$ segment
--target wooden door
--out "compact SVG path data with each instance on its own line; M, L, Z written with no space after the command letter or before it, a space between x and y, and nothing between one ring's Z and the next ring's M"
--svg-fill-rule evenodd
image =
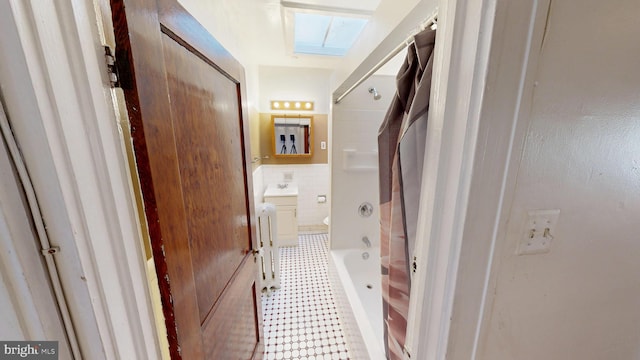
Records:
M173 0L111 0L116 38L116 55L122 88L125 94L155 262L159 281L172 359L247 359L262 356L261 321L256 283L256 265L251 251L255 233L248 130L243 67L199 24Z

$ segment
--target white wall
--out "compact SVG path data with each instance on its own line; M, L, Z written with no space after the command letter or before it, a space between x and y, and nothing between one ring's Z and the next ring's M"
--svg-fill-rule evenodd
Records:
M356 89L340 103L333 106L333 120L331 132L332 139L331 170L331 188L332 192L331 207L330 239L332 249L359 248L364 246L361 240L364 235L368 236L374 247L379 245L379 177L377 165L377 134L395 90L395 76L373 76ZM372 168L365 170L350 169L345 169L343 158L345 149L364 154L372 154L375 161ZM371 217L366 218L359 216L358 207L365 201L373 204L374 212ZM382 98L376 102L368 91L371 86L376 87ZM368 159L356 159L351 165L370 165Z
M284 173L289 172L293 173L293 182L297 183L298 187L298 207L297 212L299 229L302 231L321 231L326 232L326 225L322 222L329 213L329 204L328 200L331 196L329 189L329 164L308 164L306 165L261 165L254 173L254 193L257 205L263 201L263 197L264 191L269 184L280 183L284 182ZM316 200L318 195L325 195L327 199L326 203L320 203Z
M263 172L264 166L258 166L253 172L253 180L254 202L255 206L257 206L265 200L263 195L266 188L264 183L264 179Z
M181 5L208 30L211 35L237 60L241 63L245 70L245 78L247 92L246 99L250 118L257 116L258 110L258 93L259 89L258 70L257 64L253 59L250 49L246 44L245 40L252 29L242 28L235 25L243 23L242 19L249 18L254 22L263 20L263 17L256 14L250 14L238 8L242 2L230 1L209 1L187 0L177 0Z
M215 37L217 41L239 61L244 64L249 62L249 49L243 46L242 37L250 29L240 29L234 25L241 22L243 17L250 15L237 10L238 2L217 1L207 2L192 0L178 0L179 3L191 14Z
M495 360L580 359L639 359L640 354L640 221L640 74L638 67L640 56L640 28L637 21L640 5L636 0L599 1L595 0L553 0L551 4L548 24L535 79L537 83L533 96L530 120L510 209L506 237L497 243L490 284L496 285L490 293L480 340L479 358ZM536 209L561 209L550 254L515 256L517 243L523 235L526 211Z
M327 230L322 220L329 215L328 201L330 197L329 184L329 166L325 164L311 164L307 165L264 165L259 168L259 173L254 174L254 188L256 199L260 199L264 191L269 184L283 182L283 172L288 171L294 172L294 180L298 185L298 221L300 230ZM331 71L323 69L259 66L259 81L260 85L259 98L259 108L261 113L271 113L270 100L308 100L316 102L313 111L280 111L276 113L303 113L330 114L330 93L329 84ZM317 195L327 195L327 203L317 203ZM256 176L261 178L256 180Z
M312 112L302 111L276 111L279 113L306 113L329 114L330 110L329 103L330 89L329 89L331 70L324 69L304 68L261 66L259 68L259 107L260 112L267 113L271 112L270 105L270 100L310 100L315 102L315 108Z
M0 329L0 338L10 340L23 340L26 338L22 331L18 317L18 311L12 301L11 290L4 281L2 272L0 275L0 320L3 325Z

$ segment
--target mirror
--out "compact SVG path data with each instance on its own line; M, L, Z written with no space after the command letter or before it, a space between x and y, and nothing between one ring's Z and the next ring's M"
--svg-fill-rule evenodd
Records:
M300 116L272 115L273 131L274 157L310 157L312 152L311 133L312 116Z

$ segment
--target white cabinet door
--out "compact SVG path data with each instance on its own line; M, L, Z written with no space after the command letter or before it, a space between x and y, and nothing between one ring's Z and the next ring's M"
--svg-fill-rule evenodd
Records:
M279 205L276 207L277 221L277 230L280 246L298 246L298 231L297 210L297 206L289 205Z
M298 232L297 209L297 196L270 196L265 198L265 202L274 204L276 206L277 228L277 235L279 243L279 246L298 246Z

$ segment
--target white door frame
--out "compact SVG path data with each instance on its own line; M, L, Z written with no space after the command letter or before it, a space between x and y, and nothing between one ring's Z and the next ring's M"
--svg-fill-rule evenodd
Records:
M480 113L484 92L496 3L496 0L440 0L438 6L438 32L434 56L432 90L424 165L415 256L416 268L412 281L405 359L445 359L452 307L465 219L469 196L480 118Z
M30 208L33 209L33 204L29 203L28 186L19 174L23 173L12 157L17 149L11 138L7 139L0 133L0 189L0 316L2 323L0 330L0 339L23 340L34 339L58 341L58 355L64 359L72 359L74 354L73 349L78 349L69 342L74 339L73 330L66 327L62 315L66 309L66 302L56 297L54 292L59 288L52 277L47 272L47 265L52 265L51 259L43 260L42 245L37 236L39 227L31 215ZM3 105L0 103L0 128L7 123ZM54 255L43 255L50 258Z
M484 322L490 311L492 293L491 270L494 266L493 253L498 243L504 239L506 218L503 214L510 205L523 142L528 124L526 112L533 88L533 77L544 34L550 0L530 0L515 2L507 0L440 0L437 37L427 144L424 169L425 174L437 174L423 178L416 249L417 270L413 278L405 359L474 359L478 356Z
M114 110L98 28L102 14L93 1L39 1L8 0L0 2L0 65L0 79L7 113L33 183L52 245L61 247L56 259L83 356L89 359L160 359L160 354L148 288L143 251L127 162Z

